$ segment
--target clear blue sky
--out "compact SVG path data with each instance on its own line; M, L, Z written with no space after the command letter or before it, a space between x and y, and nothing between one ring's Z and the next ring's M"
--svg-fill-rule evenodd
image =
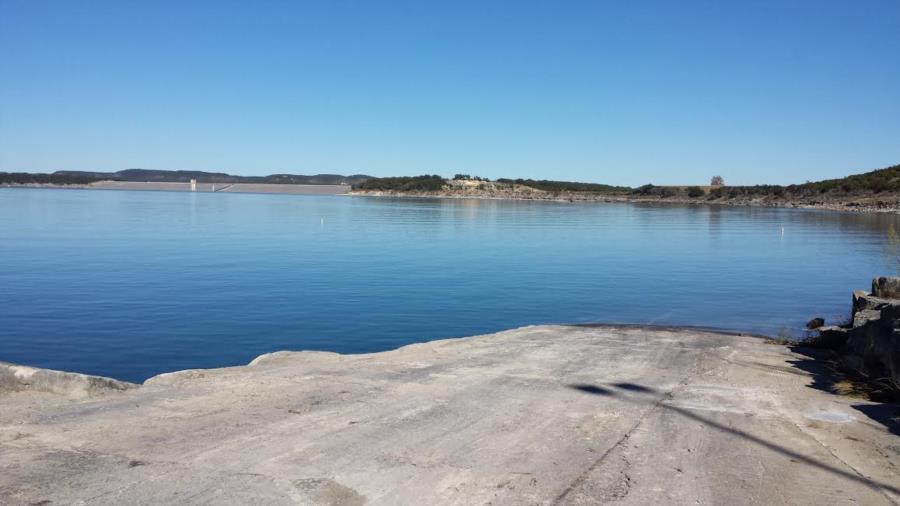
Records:
M629 184L705 183L715 173L733 184L802 182L900 164L900 1L632 1L317 2L22 1L0 0L0 170L48 171L141 168L215 170L241 174L296 173L366 173L379 176L463 172L490 177L529 177Z

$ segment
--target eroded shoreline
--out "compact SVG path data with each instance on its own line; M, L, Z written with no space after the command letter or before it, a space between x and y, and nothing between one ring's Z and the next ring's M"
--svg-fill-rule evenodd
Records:
M386 198L407 198L460 199L549 202L568 203L624 203L681 206L712 207L749 207L783 209L803 209L872 214L900 214L900 199L894 197L886 201L875 204L862 204L855 200L839 203L812 203L785 200L771 201L761 199L731 200L709 200L674 197L670 198L604 195L573 192L564 195L550 194L493 195L474 192L470 193L438 192L411 192L363 191L353 190L344 195L351 196Z

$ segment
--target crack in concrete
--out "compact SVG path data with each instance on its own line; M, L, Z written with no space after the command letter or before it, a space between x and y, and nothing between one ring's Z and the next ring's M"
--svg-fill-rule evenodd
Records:
M562 504L569 494L585 483L592 472L600 467L612 453L616 449L621 447L628 441L631 436L644 422L651 414L658 410L660 406L664 401L669 400L673 397L673 391L668 391L662 395L642 414L634 425L613 445L609 448L585 470L559 495L555 498L551 504L556 505ZM629 491L631 486L631 480L626 473ZM686 380L682 380L682 384Z

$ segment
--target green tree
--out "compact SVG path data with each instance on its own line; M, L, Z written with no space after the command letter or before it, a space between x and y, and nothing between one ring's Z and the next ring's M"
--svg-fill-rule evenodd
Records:
M704 196L705 194L704 190L698 186L693 186L688 188L687 193L690 198L696 198Z

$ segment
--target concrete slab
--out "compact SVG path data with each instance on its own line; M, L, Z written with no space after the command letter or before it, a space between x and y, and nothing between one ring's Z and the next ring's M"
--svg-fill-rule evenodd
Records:
M84 399L28 389L0 393L0 504L550 504L896 504L900 495L900 438L870 414L881 406L811 388L815 378L801 366L806 358L758 339L689 329L542 326L518 329L491 335L413 345L385 353L347 356L320 352L284 352L262 356L246 367L188 371L154 377L139 388L110 390Z

